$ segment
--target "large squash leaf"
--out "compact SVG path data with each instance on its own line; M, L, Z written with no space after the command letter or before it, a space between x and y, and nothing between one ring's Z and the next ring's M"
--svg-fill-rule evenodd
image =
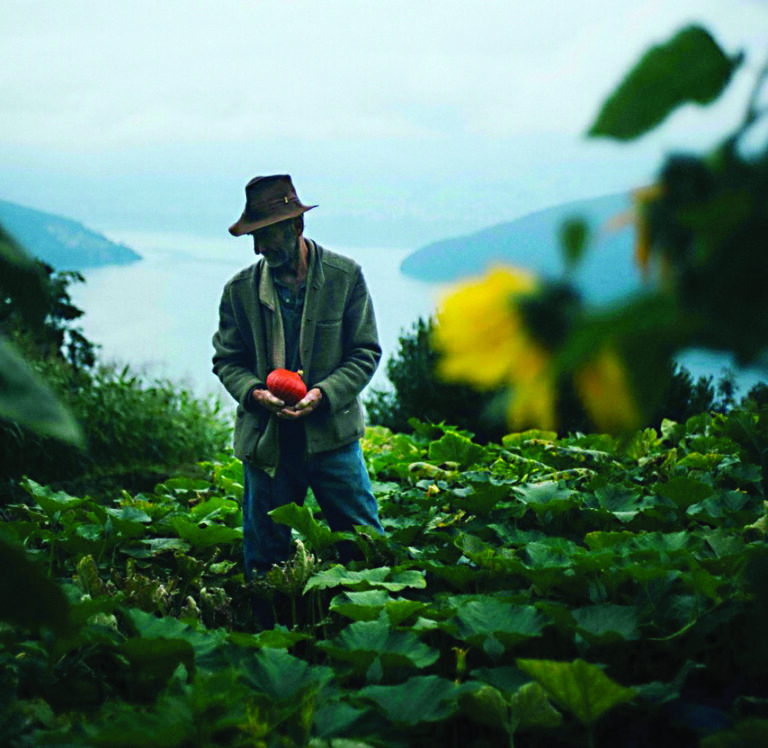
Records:
M579 659L569 663L543 660L520 660L516 663L518 667L536 680L546 691L552 700L575 715L585 725L590 725L606 712L619 704L628 702L635 697L635 690L621 686L608 677L600 668Z

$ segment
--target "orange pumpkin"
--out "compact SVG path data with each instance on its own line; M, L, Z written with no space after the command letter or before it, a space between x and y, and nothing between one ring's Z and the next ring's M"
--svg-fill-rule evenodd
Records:
M275 369L268 376L266 382L269 391L289 405L293 405L300 401L307 394L307 388L299 373L290 371L286 369Z

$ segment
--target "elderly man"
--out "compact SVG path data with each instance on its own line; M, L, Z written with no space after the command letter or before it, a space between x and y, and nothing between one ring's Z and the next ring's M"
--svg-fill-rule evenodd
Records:
M228 229L233 236L251 235L258 261L235 275L225 286L220 305L219 327L213 338L213 370L238 404L234 441L235 454L244 463L244 546L246 579L261 575L290 556L290 528L272 522L269 511L290 502L302 505L309 486L333 531L346 531L362 524L383 532L359 442L365 430L359 394L372 377L381 356L373 307L361 269L353 260L327 250L304 236L304 213L317 206L302 205L288 175L256 177L246 186L246 206L241 218ZM285 403L266 388L267 375L277 367L302 372L308 394L293 406Z

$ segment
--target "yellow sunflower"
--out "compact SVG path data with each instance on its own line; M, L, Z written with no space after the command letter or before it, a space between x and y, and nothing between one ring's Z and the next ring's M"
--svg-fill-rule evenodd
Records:
M509 385L516 391L508 413L510 423L517 427L525 425L550 428L554 425L554 388L550 373L551 355L533 339L526 327L518 306L521 300L536 293L540 285L534 275L518 269L494 268L481 278L469 281L457 287L445 297L439 307L434 335L434 345L441 354L437 372L446 380L466 383L483 390Z

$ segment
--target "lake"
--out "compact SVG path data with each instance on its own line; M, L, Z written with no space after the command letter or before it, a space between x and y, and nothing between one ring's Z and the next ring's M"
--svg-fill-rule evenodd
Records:
M84 333L88 339L101 345L101 361L129 363L133 369L150 377L168 378L181 383L199 395L217 395L227 404L230 398L211 371L211 338L218 324L218 305L222 289L227 280L254 260L250 239L226 237L210 239L189 235L166 233L110 232L109 238L135 248L144 258L128 266L110 266L84 271L86 282L71 288L74 303L86 312L81 321ZM445 285L418 281L403 275L399 268L409 249L329 247L356 259L362 266L374 302L383 354L382 362L369 388L387 388L384 363L397 349L399 336L419 318L431 314ZM727 357L704 351L688 351L678 359L696 376L712 376L717 380L731 363ZM736 378L740 394L745 394L754 383L766 378L764 370L738 370Z
M125 266L109 266L83 271L87 283L72 287L73 301L86 312L81 321L84 334L90 340L101 345L102 361L130 363L133 368L151 377L169 378L182 383L200 395L214 394L229 398L211 370L212 336L218 325L218 306L223 286L235 273L255 260L250 239L221 238L212 240L178 234L120 233L110 231L109 238L127 244L144 256L140 262ZM440 286L411 279L400 273L399 265L410 250L328 247L357 260L361 265L374 302L383 354L382 363L369 387L384 388L388 385L383 364L397 349L399 335L421 316L428 316L434 309Z

